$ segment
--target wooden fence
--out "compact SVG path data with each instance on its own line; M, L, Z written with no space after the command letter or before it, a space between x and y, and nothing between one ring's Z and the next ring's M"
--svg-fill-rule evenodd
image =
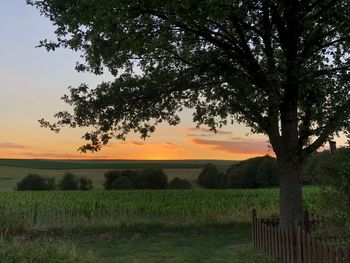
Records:
M278 227L278 220L257 219L256 210L253 210L252 221L252 239L254 248L260 252L270 256L278 258L280 263L350 263L350 249L328 244L311 236L310 229L312 226L312 220L308 220L309 218L307 213L305 222L302 226L284 227Z

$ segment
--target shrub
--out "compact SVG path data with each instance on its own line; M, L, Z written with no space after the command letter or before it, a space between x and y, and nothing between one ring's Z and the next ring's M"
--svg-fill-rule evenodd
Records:
M205 165L199 175L197 181L198 184L205 188L218 188L218 187L220 183L220 179L218 176L218 171L216 167L213 164L209 163Z
M121 176L114 180L114 181L111 186L113 190L134 189L133 184L131 180L125 176Z
M252 158L238 163L233 165L228 169L227 176L227 187L230 188L256 188L257 186L256 178L256 174L260 165L263 160L263 157L255 157L257 158Z
M85 191L92 190L93 188L93 183L91 179L89 178L84 177L80 177L79 180L79 189Z
M59 184L59 189L62 190L78 190L79 188L79 182L78 178L77 178L71 173L66 173L63 177Z
M33 190L34 191L53 190L55 187L55 179L53 178L44 177L36 174L29 174L19 182L18 181L16 189L19 191Z
M171 189L192 189L192 187L190 183L190 182L185 179L181 179L177 177L176 177L169 183L168 188Z
M112 185L115 180L120 177L126 177L134 184L132 185L136 185L136 181L139 179L140 175L140 171L136 170L112 170L110 171L109 171L104 174L105 180L104 184L103 184L106 190L110 190L113 189Z
M350 241L350 148L344 148L342 149L338 149L335 155L330 155L317 165L316 170L318 180L322 183L322 188L320 194L319 204L322 215L328 218L328 224L325 224L325 234L333 235L337 235L343 238L346 238L349 243Z
M105 179L105 183L104 181L103 185L107 191L112 189L112 185L113 183L117 178L122 176L120 171L116 170L112 170L107 172L104 174Z
M258 168L256 174L256 183L258 187L265 187L274 186L278 185L278 174L277 163L276 159L269 156L265 156Z
M166 189L167 187L167 176L162 169L153 168L149 168L147 169L143 169L140 173L136 174L134 183L135 181L136 188L141 189Z

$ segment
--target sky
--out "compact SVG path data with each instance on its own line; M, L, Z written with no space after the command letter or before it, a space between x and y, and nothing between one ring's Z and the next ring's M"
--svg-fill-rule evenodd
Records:
M125 141L114 140L97 153L82 154L76 150L86 142L80 138L85 131L81 129L64 129L58 134L52 132L39 126L38 120L42 118L53 121L53 114L68 107L59 99L66 93L69 86L77 87L80 83L85 83L92 87L103 81L112 80L110 75L95 76L89 73L79 73L74 70L76 62L80 60L79 55L69 50L59 49L54 52L47 52L42 48L36 48L40 40L46 39L54 39L54 27L48 19L41 16L37 10L25 4L25 0L1 0L0 5L0 116L0 158L8 158L91 159L213 159L240 160L272 153L268 145L267 137L250 133L250 128L236 124L224 127L216 133L210 132L206 126L196 128L196 124L192 122L192 116L191 111L183 111L181 124L175 127L164 125L159 126L149 139L143 141L138 134L130 134ZM346 140L340 137L339 144L343 144Z

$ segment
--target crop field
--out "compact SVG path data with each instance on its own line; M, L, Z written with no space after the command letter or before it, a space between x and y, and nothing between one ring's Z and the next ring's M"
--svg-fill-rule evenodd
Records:
M187 224L210 224L234 222L249 222L252 208L257 208L262 216L278 215L278 189L258 189L256 190L140 190L118 191L101 191L83 192L79 191L27 192L6 192L0 193L0 209L2 216L1 227L11 229L21 228L28 229L69 228L93 226L106 226L111 227L123 224L156 224L160 223L180 225ZM311 212L315 210L314 204L318 189L310 187L304 190L304 204Z
M0 262L36 262L40 257L42 262L49 262L53 258L62 258L62 262L212 262L271 263L270 259L258 255L252 250L250 238L250 220L252 208L256 208L260 216L277 216L279 208L279 192L277 188L235 190L237 189L219 190L198 189L195 181L202 167L207 161L199 161L195 164L178 162L153 162L152 167L163 168L170 180L175 177L187 179L193 184L194 190L121 190L117 191L103 190L104 173L112 169L130 169L131 167L113 164L109 161L83 161L0 160L0 184ZM75 175L88 177L92 179L95 187L93 191L36 191L18 192L13 190L17 182L28 174L32 173L54 177L58 180L67 172L71 172ZM304 205L310 212L316 212L318 187L304 187ZM142 162L132 161L133 168L138 169L147 167ZM218 169L225 170L232 162L223 161ZM167 163L175 166L166 166Z

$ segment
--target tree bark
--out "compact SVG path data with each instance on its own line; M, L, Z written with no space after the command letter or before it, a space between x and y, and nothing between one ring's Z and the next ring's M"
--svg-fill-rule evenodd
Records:
M299 160L284 160L279 157L278 162L279 177L280 191L280 226L290 226L294 225L296 221L301 222L303 217L302 196L302 186L303 166L303 162Z

